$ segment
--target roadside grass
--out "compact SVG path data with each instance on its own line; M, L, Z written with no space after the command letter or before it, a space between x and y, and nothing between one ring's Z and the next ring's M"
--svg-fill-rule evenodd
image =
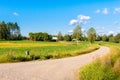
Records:
M110 53L107 55L99 59L98 59L92 63L89 64L80 69L79 75L79 79L82 80L120 80L120 44L112 43L104 42L100 42L102 43L98 43L105 46L108 46L110 49Z
M92 44L88 42L80 42L77 46L75 42L38 42L22 41L3 41L1 42L0 43L0 63L11 62L17 62L26 61L37 60L54 59L62 58L67 57L75 56L87 53L95 50L99 48L99 45L95 44ZM30 55L26 55L25 53L27 49L28 50L30 51Z

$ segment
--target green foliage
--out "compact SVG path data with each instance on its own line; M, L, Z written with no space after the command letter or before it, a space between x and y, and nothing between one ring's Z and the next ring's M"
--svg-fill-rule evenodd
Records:
M115 38L113 37L109 37L109 42L115 42Z
M43 32L35 33L30 33L32 32L29 33L30 39L30 40L37 41L50 41L52 38L52 36L47 33L41 33Z
M90 80L88 79L95 80L120 80L120 44L112 43L108 42L110 43L101 42L100 44L102 45L109 46L110 48L110 53L104 57L103 57L92 63L87 65L88 66L83 66L85 67L81 68L80 73L79 72L80 78L78 79L83 80Z
M71 35L66 34L64 37L64 40L67 41L71 41L72 40Z
M96 41L102 41L102 36L98 35L97 34Z
M102 37L102 41L108 41L107 35L104 34Z
M63 39L62 33L60 31L57 36L58 40L62 41Z
M17 23L13 23L9 22L10 23L0 22L0 39L5 40L13 40L18 39L16 40L20 39L17 37L20 36L20 28Z
M74 56L87 53L97 49L99 48L99 46L95 44L92 44L92 45L88 42L82 42L78 43L78 46L74 45L74 43L70 42L65 42L61 43L55 42L36 42L20 41L10 41L12 42L1 41L0 48L0 63L9 62L19 62L24 61L39 60L37 59L41 60L48 59L60 58ZM28 50L30 51L30 55L27 56L25 53L27 49ZM7 43L7 46L4 46L6 45L2 43ZM9 46L10 43L10 48ZM23 46L20 46L21 45Z
M74 30L73 33L72 38L75 39L80 40L82 37L82 30L80 26L81 25L77 25Z
M117 75L115 75L116 73L112 70L111 66L107 66L101 65L101 64L99 61L88 65L81 69L80 74L80 80L117 80Z
M116 38L114 38L116 43L120 43L120 33L119 33L114 37Z
M94 28L92 26L87 32L87 36L89 41L92 43L96 40L96 32Z

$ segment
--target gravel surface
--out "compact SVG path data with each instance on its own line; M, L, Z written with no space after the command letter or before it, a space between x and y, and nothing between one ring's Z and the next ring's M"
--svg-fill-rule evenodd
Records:
M86 54L74 57L69 58L57 59L53 60L37 61L26 62L14 63L0 64L0 80L74 80L78 79L76 77L77 72L79 69L81 67L91 62L97 58L107 54L109 52L109 48L107 47L101 46L100 49L97 50L88 54Z

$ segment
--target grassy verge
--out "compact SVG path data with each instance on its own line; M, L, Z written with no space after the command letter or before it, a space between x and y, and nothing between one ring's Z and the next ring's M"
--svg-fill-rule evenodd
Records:
M0 43L0 63L11 62L18 62L25 61L38 60L53 59L68 57L75 56L82 54L84 54L95 50L99 48L100 47L96 44L91 44L88 42L80 42L77 46L76 43L72 42L61 42L63 43L59 42L26 42L28 41L22 42L4 42L4 41ZM25 51L28 50L30 51L30 55L26 56Z
M110 47L110 51L111 50L109 54L104 57L103 57L92 63L88 65L87 65L80 69L79 78L81 80L120 80L120 44L110 43L106 43L104 42L99 44L104 45Z

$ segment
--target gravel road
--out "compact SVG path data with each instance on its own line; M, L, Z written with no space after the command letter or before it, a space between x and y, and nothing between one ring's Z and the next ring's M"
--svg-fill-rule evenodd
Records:
M25 62L15 63L0 64L0 80L74 80L78 79L76 77L77 72L79 69L81 67L91 62L97 58L105 55L109 52L109 48L104 46L101 46L100 49L97 50L88 54L86 54L74 57L59 59L52 60L38 61Z

